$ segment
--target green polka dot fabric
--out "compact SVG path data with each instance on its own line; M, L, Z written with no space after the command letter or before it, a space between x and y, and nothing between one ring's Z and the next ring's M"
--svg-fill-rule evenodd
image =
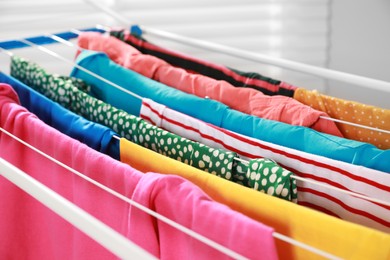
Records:
M90 120L107 126L111 128L119 134L133 142L169 157L195 167L202 170L230 180L232 179L233 159L237 154L220 149L211 148L199 143L181 137L159 128L146 122L142 119L129 114L97 99L84 92L89 90L88 86L79 80L62 76L52 75L48 73L37 65L27 61L19 57L13 56L11 64L11 75L53 100L70 110Z
M120 135L133 142L149 149L207 172L274 196L293 201L296 200L296 190L295 181L290 180L288 176L282 175L287 171L270 160L274 168L278 167L278 171L270 169L271 164L267 162L262 164L258 163L260 159L252 160L247 164L233 159L239 156L235 153L219 149L211 148L207 146L176 135L150 124L138 117L129 114L89 95L90 86L79 79L47 73L44 69L33 63L13 55L11 63L11 75L56 102L70 110L94 122L110 127ZM275 180L264 172L275 171L278 176ZM290 185L287 195L285 189Z
M263 158L249 160L251 161L247 164L240 162L236 168L236 173L233 177L235 182L240 182L244 185L265 193L271 195L287 200L292 201L296 203L298 198L297 191L296 180L291 178L292 172L285 169L272 160Z

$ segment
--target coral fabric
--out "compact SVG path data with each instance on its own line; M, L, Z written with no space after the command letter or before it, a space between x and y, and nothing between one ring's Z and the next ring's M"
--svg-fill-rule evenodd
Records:
M298 125L310 127L321 132L342 136L334 122L320 118L320 116L328 116L325 112L318 111L300 103L290 97L282 96L268 96L256 90L247 88L237 88L222 80L216 80L200 74L193 74L189 73L183 69L175 67L156 57L143 54L133 47L114 37L106 36L99 33L89 32L85 32L79 35L78 42L79 46L85 49L104 52L115 62L125 67L135 71L145 76L182 91L191 94L201 97L207 97L219 101L236 110L263 118L274 120L294 125Z
M357 102L346 100L324 95L315 90L307 90L299 87L294 94L295 99L320 111L326 112L333 118L339 119L358 124L390 131L390 110L363 104ZM360 141L370 143L381 149L390 149L390 135L385 133L353 126L341 123L337 123L339 129L346 138Z
M226 205L254 219L273 227L278 232L297 240L345 259L390 259L390 235L348 222L339 219L259 192L204 172L134 144L122 138L121 143L121 157L125 162L145 171L156 171L167 174L177 174L189 180L198 186L213 199ZM280 259L318 259L318 256L306 250L277 239L277 249ZM257 244L248 250L253 250L261 245ZM234 236L230 238L239 242ZM218 221L224 221L220 217Z
M110 35L115 37L138 49L145 54L149 54L164 60L173 66L182 68L192 73L202 74L209 77L219 80L224 80L236 87L252 88L260 91L268 95L282 95L292 97L296 88L296 87L285 82L270 78L255 72L243 72L221 65L212 63L208 61L193 57L180 52L167 49L147 41L141 37L130 34L128 30L111 30Z

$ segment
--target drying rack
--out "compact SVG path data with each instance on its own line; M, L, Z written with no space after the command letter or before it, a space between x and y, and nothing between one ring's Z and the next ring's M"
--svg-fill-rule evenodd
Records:
M134 253L133 257L136 256L146 259L151 259L149 255L135 246L115 232L91 217L86 213L81 211L62 199L42 185L28 178L28 176L3 160L0 160L0 168L6 173L2 175L35 197L79 228L114 252L120 257L127 258L130 251ZM85 1L92 5L107 13L121 22L131 26L132 30L140 33L144 33L178 42L250 60L269 64L330 79L336 80L371 88L383 91L390 92L390 83L382 81L313 66L287 60L269 57L264 55L248 52L229 47L198 40L154 29L135 25L117 13L106 7L98 5L91 1ZM44 37L34 37L19 41L10 41L0 43L0 47L5 51L9 49L25 47L36 44L40 45L53 43L77 37L77 32L68 32ZM338 258L310 247L277 234L280 238L308 249L330 259L338 259ZM367 128L389 134L389 131L353 124L359 127ZM107 29L101 25L96 28L87 29L94 31L103 32ZM109 239L101 239L103 237Z

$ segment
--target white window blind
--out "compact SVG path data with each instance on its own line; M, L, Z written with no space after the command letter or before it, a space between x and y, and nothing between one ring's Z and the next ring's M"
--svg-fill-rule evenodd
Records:
M207 0L191 1L167 0L162 1L154 0L131 1L119 0L106 0L101 2L113 8L133 21L140 24L187 36L223 44L234 47L320 66L326 66L328 58L328 36L329 0L302 0L298 1L276 0L244 0L240 1L224 0L205 1ZM1 32L0 39L13 38L38 35L47 32L56 32L76 28L90 27L96 24L117 25L116 21L81 1L71 0L66 1L60 0L55 1L43 0L35 1L15 0L13 1L0 1L0 20ZM325 80L303 74L265 65L206 51L159 39L147 39L164 46L241 70L255 72L300 86L322 90ZM47 61L53 70L59 65L58 73L68 70L68 67L51 57L36 51L40 56L40 63ZM53 49L62 53L69 58L73 58L71 51L63 46L49 46Z
M329 0L288 1L284 0L245 0L241 1L221 0L208 1L204 0L187 2L188 1L169 0L161 1L155 0L133 1L117 0L114 8L128 17L132 20L144 25L195 38L209 41L243 49L323 67L327 67L329 48ZM253 71L300 86L323 90L325 80L304 74L292 72L287 70L248 61L194 48L173 42L149 38L151 40L162 45L191 54L197 57L209 60L245 71Z

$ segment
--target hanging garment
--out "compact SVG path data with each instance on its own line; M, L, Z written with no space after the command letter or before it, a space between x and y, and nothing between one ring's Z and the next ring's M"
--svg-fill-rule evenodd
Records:
M216 148L224 148L235 152L244 158L266 157L276 161L299 176L338 188L355 192L374 198L389 201L390 195L390 174L335 160L302 152L234 133L203 122L199 120L170 109L149 99L144 99L140 117L158 126L180 135L203 143ZM347 220L385 231L390 232L390 212L388 207L341 193L332 189L301 181L297 183L298 189L299 204L311 207Z
M333 118L344 120L354 123L382 129L386 130L390 130L390 110L367 105L352 101L345 100L321 94L315 90L310 91L302 88L298 88L295 93L294 98L304 104L309 105L318 110L326 112ZM340 130L346 138L370 143L381 149L390 149L390 135L388 134L340 123L338 125Z
M257 73L252 72L246 73L220 65L214 64L210 62L192 57L178 52L166 49L146 41L145 39L132 35L127 31L114 31L110 31L110 35L115 37L133 46L143 53L152 55L164 60L173 66L182 68L192 73L198 73L219 80L223 80L237 87L252 88L258 90L267 95L280 95L292 97L296 88L296 87L284 82L266 77Z
M89 121L71 112L25 85L16 79L1 72L0 73L0 81L11 85L18 95L20 102L20 104L36 115L40 119L49 125L63 133L83 143L96 150L109 155L114 158L119 160L119 141L113 137L116 133L107 127Z
M143 171L157 171L167 174L178 174L194 183L206 192L211 198L247 215L252 218L272 226L275 230L292 238L345 259L388 259L390 255L390 235L348 222L336 218L295 204L272 197L206 173L141 147L122 138L121 143L121 158ZM317 255L303 249L280 240L276 240L278 252L280 259L318 259Z
M106 36L99 33L90 32L86 32L79 35L78 42L80 48L104 52L115 62L138 73L172 87L181 91L201 97L207 97L219 101L233 109L263 118L274 120L294 125L299 125L309 127L318 131L338 136L342 136L335 123L331 121L319 118L322 116L328 117L326 113L315 110L289 97L283 96L269 96L253 89L243 88L236 88L225 81L220 81L198 74L192 74L187 72L183 69L175 67L156 57L142 54L138 50L114 37Z
M169 157L210 173L255 189L267 193L267 194L296 202L297 198L296 181L289 178L292 173L285 170L274 162L272 166L277 175L277 179L268 180L272 175L256 175L255 181L249 179L248 172L248 165L238 161L233 161L237 154L220 149L211 148L173 134L152 125L137 117L130 115L88 95L81 90L88 91L90 87L80 80L69 77L51 75L35 64L26 62L22 59L15 56L14 60L23 64L18 71L19 78L34 88L44 93L50 98L76 113L89 119L107 126L113 129L129 140ZM42 84L42 82L50 82L50 84ZM21 69L26 67L27 65L28 69Z
M275 242L272 236L274 230L232 210L226 206L210 200L200 189L196 189L194 184L176 176L148 173L146 178L141 179L134 192L133 199L169 218L175 220L194 231L205 235L210 239L228 247L250 259L278 259ZM172 227L133 207L130 213L130 223L135 223L130 238L144 245L146 249L161 259L231 259L218 251L214 250ZM253 251L253 247L260 248Z
M233 110L218 102L189 95L144 77L113 62L103 53L95 53L91 51L85 51L78 56L77 62L80 66L90 70L115 83L143 97L151 99L159 103L166 105L172 109L197 118L201 120L234 132L294 149L342 161L364 166L383 171L390 172L390 151L382 151L371 145L321 133L305 127L287 125L283 123L259 118ZM92 86L91 94L106 102L123 109L130 113L140 113L141 100L101 81L95 77L88 74L74 67L72 75L82 79Z
M105 249L47 208L2 177L0 177L1 193L0 207L1 212L0 219L0 256L7 259L73 259L77 258L114 259L115 257ZM49 155L53 156L67 165L83 173L97 181L106 184L120 193L130 197L135 189L135 185L142 176L142 174L93 150L47 126L35 116L17 104L18 98L15 92L9 87L2 85L0 91L0 126ZM67 170L44 158L40 155L17 141L1 132L0 137L0 156L31 176L85 210L117 231L125 235L128 221L128 205L102 190L90 185Z
M212 200L193 184L177 176L161 175L154 173L144 174L95 151L49 127L24 108L16 104L18 95L9 87L1 84L0 95L0 126L37 148L109 187L171 219L249 258L278 259L272 234L273 230ZM225 255L138 210L108 193L78 178L67 170L42 157L34 151L2 133L0 139L1 157L5 159L78 205L159 258L164 259L182 259L190 256L229 259ZM110 253L49 210L3 178L1 176L1 207L0 226L1 256L10 259L110 259L114 258ZM216 219L225 221L209 227ZM255 248L252 245L264 245Z

